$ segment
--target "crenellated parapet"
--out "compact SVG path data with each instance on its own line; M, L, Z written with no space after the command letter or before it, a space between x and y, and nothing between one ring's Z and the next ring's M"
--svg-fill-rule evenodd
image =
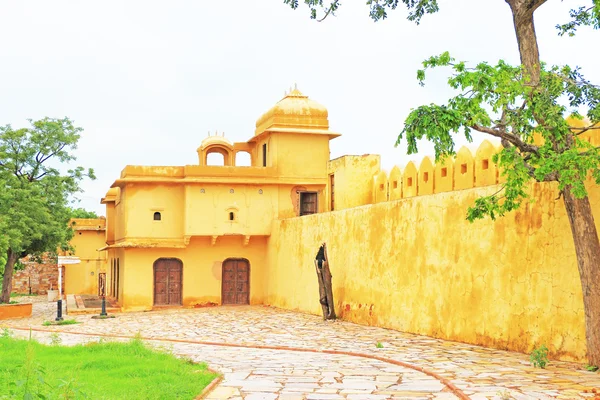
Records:
M501 148L495 146L487 140L482 143L474 154L466 147L460 148L455 157L443 159L435 163L431 157L424 157L418 165L412 161L408 162L404 167L394 166L388 175L385 171L381 171L373 177L373 198L375 203L412 197L492 185L500 183L499 170L492 158Z
M373 203L395 200L417 196L496 185L505 181L500 172L500 168L493 162L493 156L501 150L501 145L495 145L485 139L474 153L466 147L461 147L454 157L449 157L435 163L431 157L424 157L418 165L412 161L408 162L404 167L394 166L388 174L382 170L377 174L373 176ZM600 135L597 130L593 129L584 132L579 137L595 146L600 146ZM571 126L582 127L590 125L582 121L569 119Z

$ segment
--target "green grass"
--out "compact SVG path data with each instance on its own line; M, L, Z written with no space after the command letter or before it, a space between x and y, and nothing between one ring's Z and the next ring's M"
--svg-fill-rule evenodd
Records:
M40 296L37 294L24 294L16 293L12 293L11 292L10 297L29 297Z
M0 335L0 399L25 398L42 398L37 395L42 394L47 399L96 399L100 400L117 399L194 399L216 376L208 371L205 364L195 364L188 361L176 358L168 353L151 350L139 340L135 339L127 343L107 342L73 346L46 346L34 341L20 340Z
M46 321L42 323L43 326L58 325L71 325L78 324L82 323L75 320L71 319L70 320L54 321Z

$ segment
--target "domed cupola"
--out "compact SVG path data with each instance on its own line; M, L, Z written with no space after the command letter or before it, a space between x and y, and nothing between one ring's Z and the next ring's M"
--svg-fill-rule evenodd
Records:
M305 131L309 132L314 131L319 131L319 133L324 133L329 130L328 111L324 106L315 101L310 99L296 88L294 88L283 98L257 120L256 125L255 136L260 134L268 130L273 131L287 131L298 132Z
M234 163L233 154L234 144L224 137L224 132L220 136L217 132L212 137L209 132L209 136L202 141L200 146L197 150L200 165L207 165L207 158L210 153L218 153L224 156L224 166L232 166Z

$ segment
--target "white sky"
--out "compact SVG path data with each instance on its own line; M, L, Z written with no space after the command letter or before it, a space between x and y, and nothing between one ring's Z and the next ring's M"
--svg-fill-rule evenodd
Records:
M394 149L394 143L412 106L443 101L452 93L446 88L446 72L431 75L425 88L418 86L415 76L423 58L448 50L456 59L494 62L501 58L515 64L519 61L509 7L504 0L441 0L440 13L426 16L419 27L407 20L404 8L391 13L389 19L375 23L369 18L365 1L345 1L337 16L320 23L310 20L307 7L293 11L280 0L170 1L138 0L116 1L18 1L0 0L0 125L12 124L14 129L27 125L26 118L69 117L85 129L77 153L79 165L95 168L98 180L84 182L80 206L104 214L104 207L98 203L125 165L174 165L197 164L196 149L208 131L223 131L231 141L247 141L253 134L256 119L279 100L294 82L303 93L328 107L331 129L344 134L331 142L331 158L347 154L381 153L383 166L387 169L434 152L426 143L420 147L421 155L406 157L404 146ZM554 26L568 18L568 9L584 2L551 0L536 13L536 25L542 59L551 64L578 65L592 82L600 82L598 55L591 52L600 34L585 28L576 38L558 37Z

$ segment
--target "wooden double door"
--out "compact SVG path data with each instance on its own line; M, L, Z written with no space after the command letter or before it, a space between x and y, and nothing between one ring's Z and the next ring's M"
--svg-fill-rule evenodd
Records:
M249 280L250 266L248 261L243 259L226 259L222 265L222 305L232 305L230 304L241 305L245 305L249 304Z
M182 271L183 265L180 260L171 258L160 258L154 264L154 305L161 306L178 305L182 305Z

